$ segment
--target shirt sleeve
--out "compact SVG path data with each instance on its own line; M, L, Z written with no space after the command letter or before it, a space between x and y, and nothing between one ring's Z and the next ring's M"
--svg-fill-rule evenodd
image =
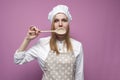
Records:
M26 51L24 51L18 52L17 49L14 55L14 62L17 64L21 65L25 63L29 62L37 58L37 52L38 54L37 48L39 48L39 43L36 44L32 47Z
M76 59L76 67L75 76L75 80L84 80L84 64L83 63L84 59L83 54L83 50L82 45L81 45L79 54Z

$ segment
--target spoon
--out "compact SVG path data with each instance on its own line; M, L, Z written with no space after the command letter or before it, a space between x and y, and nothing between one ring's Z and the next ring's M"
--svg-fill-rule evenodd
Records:
M42 32L54 32L58 34L65 34L66 32L65 28L64 28L60 27L62 28L58 28L55 30L49 30L39 31Z

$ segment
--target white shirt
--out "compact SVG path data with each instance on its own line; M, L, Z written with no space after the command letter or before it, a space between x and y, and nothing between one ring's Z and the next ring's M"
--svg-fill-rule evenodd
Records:
M14 62L17 64L21 65L25 63L29 62L35 59L37 59L40 66L43 71L44 64L50 50L50 44L49 46L50 38L51 37L46 37L44 38L39 39L39 41L32 47L26 51L18 52L16 50L14 57ZM84 80L84 71L83 68L84 70L83 66L84 68L83 60L84 62L83 51L82 44L78 41L75 40L71 38L71 40L70 38L73 48L74 54L76 58L76 65L75 76L75 80ZM63 51L63 47L62 49L63 45L64 47L63 42L57 41L57 46L58 44L59 51Z

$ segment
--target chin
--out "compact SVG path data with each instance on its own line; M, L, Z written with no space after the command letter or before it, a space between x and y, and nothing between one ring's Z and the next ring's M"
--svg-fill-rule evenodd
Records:
M65 38L65 34L59 35L61 34L56 34L57 38Z

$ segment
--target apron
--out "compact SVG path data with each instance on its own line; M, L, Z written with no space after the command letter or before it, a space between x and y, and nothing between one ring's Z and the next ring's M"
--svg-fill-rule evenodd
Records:
M55 55L57 54L55 53L51 51L52 52L49 52L47 59L46 57L44 68L43 67L44 71L42 72L44 72L42 80L75 80L75 59L76 59L73 53L60 53L59 55Z

